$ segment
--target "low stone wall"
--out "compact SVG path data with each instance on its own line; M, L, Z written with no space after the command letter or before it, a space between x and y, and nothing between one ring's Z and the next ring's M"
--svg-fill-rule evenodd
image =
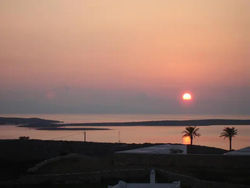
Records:
M111 180L111 179L116 181L121 180L135 179L139 178L148 179L149 174L149 170L147 169L115 169L113 170L107 170L97 171L85 173L76 173L54 174L32 175L30 175L24 176L17 181L18 184L40 184L45 182L53 184L59 184L61 183L66 184L70 184L91 183L101 183L105 181Z
M151 168L152 167L177 167L184 168L182 167L203 168L219 168L242 169L250 169L250 156L240 156L218 155L158 155L150 154L146 155L134 154L116 154L114 158L114 164L118 166L143 166Z
M37 164L33 167L28 169L27 172L30 173L34 173L44 166L49 165L51 163L55 163L53 162L60 161L62 159L69 159L73 157L77 157L80 155L76 154L72 153L73 154L69 154L64 156L59 156L45 160Z

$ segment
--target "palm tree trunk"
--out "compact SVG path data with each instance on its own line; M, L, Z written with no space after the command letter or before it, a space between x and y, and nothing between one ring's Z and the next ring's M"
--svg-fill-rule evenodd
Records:
M232 137L229 137L229 148L231 152L232 149Z
M191 145L193 145L193 138L194 137L190 136Z

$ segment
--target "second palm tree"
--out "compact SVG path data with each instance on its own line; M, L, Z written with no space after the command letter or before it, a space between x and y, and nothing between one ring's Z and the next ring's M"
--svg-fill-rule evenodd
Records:
M232 138L238 134L238 130L236 128L232 127L233 128L227 127L225 127L222 132L221 131L220 137L228 138L229 140L229 149L231 152L232 148Z

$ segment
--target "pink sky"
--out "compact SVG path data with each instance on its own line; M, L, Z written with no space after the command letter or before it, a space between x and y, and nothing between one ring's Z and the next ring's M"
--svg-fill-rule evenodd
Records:
M232 112L250 113L246 106L246 101L249 105L250 82L250 0L191 0L187 1L175 0L138 0L128 1L106 0L102 1L90 0L44 0L40 1L28 0L0 0L0 84L1 88L0 97L1 112L12 111L25 104L29 104L35 101L39 107L42 104L54 105L56 111L64 100L65 108L74 109L74 105L80 100L85 99L88 108L78 107L79 111L83 108L84 113L90 106L94 109L101 105L104 112L108 104L112 104L113 112L128 105L132 110L134 102L139 100L142 104L138 111L154 106L150 112L159 111L168 113L170 109L161 108L157 109L158 104L173 106L178 110L180 106L176 100L182 91L190 90L196 95L196 100L211 107L204 106L204 113L206 108L212 109L211 101L221 101L221 113L227 113L228 104L234 107L236 102L240 110ZM144 107L145 101L152 101ZM45 105L42 109L50 108ZM195 112L203 108L199 107ZM121 99L125 103L120 103Z

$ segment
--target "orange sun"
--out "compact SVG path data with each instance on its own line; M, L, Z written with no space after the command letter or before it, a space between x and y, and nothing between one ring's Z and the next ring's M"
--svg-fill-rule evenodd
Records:
M188 101L192 99L192 95L189 93L185 93L182 95L182 99L186 101Z
M183 139L183 144L187 145L191 143L191 140L189 136L184 136Z

